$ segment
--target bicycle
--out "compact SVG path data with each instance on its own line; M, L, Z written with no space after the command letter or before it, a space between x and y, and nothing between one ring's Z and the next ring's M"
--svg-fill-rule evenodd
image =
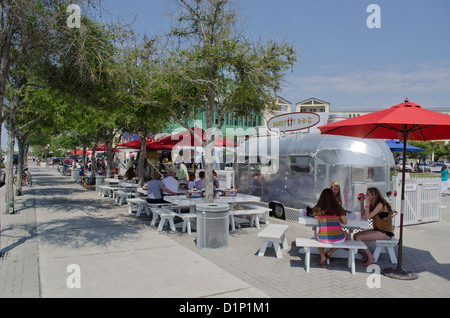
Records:
M22 185L25 185L29 187L32 187L32 178L31 174L28 170L27 168L24 168L22 172ZM17 181L17 168L16 168L13 182L16 183Z
M76 180L77 183L81 185L85 188L87 189L90 183L89 182L90 176L81 175L83 176L79 176Z

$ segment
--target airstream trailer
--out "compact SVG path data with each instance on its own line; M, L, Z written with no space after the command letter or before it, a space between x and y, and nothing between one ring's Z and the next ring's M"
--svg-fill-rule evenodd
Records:
M331 183L336 182L340 183L344 209L352 211L359 211L358 193L365 192L368 187L378 187L383 194L390 190L390 174L395 168L393 156L385 142L381 140L367 139L328 135L322 135L315 133L298 133L286 135L281 134L248 139L237 151L237 162L235 166L235 182L240 192L260 196L262 201L268 203L272 210L275 217L298 221L298 209L314 206L324 188L330 187Z

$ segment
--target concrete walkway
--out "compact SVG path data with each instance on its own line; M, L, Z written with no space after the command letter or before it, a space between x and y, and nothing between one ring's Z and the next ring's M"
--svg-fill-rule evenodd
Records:
M24 188L24 195L17 199L16 208L17 214L8 215L2 205L1 224L1 251L4 257L0 262L0 296L4 298L19 297L120 297L198 298L203 297L238 298L293 297L297 298L320 297L450 297L450 251L448 247L450 218L450 197L443 198L442 221L423 225L405 227L404 258L404 268L417 272L420 279L413 281L402 281L380 276L373 277L362 264L357 264L356 275L351 275L344 259L333 259L327 269L321 269L318 265L318 256L312 256L310 274L304 271L303 256L294 245L295 237L312 237L311 229L295 223L272 219L272 223L282 223L290 225L287 237L290 248L283 251L283 259L277 259L272 251L268 251L265 257L257 257L260 244L255 228L244 227L230 234L228 248L219 250L199 250L195 244L195 232L191 235L179 232L159 232L149 226L150 218L145 216L139 218L128 214L126 205L118 206L112 199L98 197L95 192L83 189L68 177L61 176L54 168L34 167L32 163L30 170L35 181L33 188ZM378 263L382 267L391 267L388 255L382 254ZM370 282L374 282L377 288L370 288Z

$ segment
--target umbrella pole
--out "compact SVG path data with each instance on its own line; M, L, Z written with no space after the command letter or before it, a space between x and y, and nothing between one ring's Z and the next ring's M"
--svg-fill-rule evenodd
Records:
M417 274L403 269L402 264L403 252L402 254L403 246L403 221L405 209L405 178L406 170L405 172L406 162L406 145L408 133L404 131L403 134L404 138L403 145L402 174L401 197L401 205L400 224L400 228L398 250L398 264L397 268L388 268L383 270L382 273L386 276L393 278L405 280L413 280L418 278Z

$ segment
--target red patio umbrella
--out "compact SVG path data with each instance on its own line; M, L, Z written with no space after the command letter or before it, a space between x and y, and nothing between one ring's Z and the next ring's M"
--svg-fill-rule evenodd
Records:
M182 147L190 147L188 146L202 147L202 143L192 136L190 132L186 130L186 131L176 134L165 137L155 142L149 144L147 147L151 147L155 149L171 149L175 146ZM237 147L238 145L231 141L219 136L216 141L215 146L220 147ZM195 134L197 134L203 142L206 141L206 134L204 130L196 127L193 128Z
M76 153L76 155L83 155L83 150L77 150ZM72 152L68 152L68 154L73 154L71 155L75 154L74 151L70 151ZM91 155L91 153L87 151L86 153L87 155Z
M117 145L117 147L124 147L128 148L139 149L141 148L141 144L140 139L136 139L136 140L124 143ZM147 138L147 149L149 145L150 144L156 140L149 136Z
M318 127L322 134L329 134L364 138L385 139L400 139L403 143L403 158L406 158L406 150L407 140L422 140L420 141L450 139L450 116L448 115L424 109L420 105L410 102L406 99L404 103L392 107L384 110ZM403 227L405 180L405 168L406 160L403 160L401 198L402 202L401 207L398 267L395 269L386 269L382 272L388 276L401 279L416 279L419 275L406 271L402 267Z
M96 152L102 152L106 151L105 145L104 144L100 146L97 146L96 148ZM123 152L117 149L114 149L113 152ZM91 151L94 149L92 148L90 149L88 150Z

